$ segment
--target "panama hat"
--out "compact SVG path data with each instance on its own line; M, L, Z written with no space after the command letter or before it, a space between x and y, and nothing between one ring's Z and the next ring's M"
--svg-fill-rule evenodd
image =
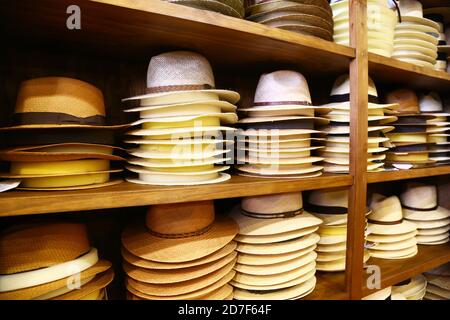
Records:
M450 218L444 218L446 219L432 220L431 221L415 220L409 219L410 222L414 223L417 227L419 229L432 229L437 228L444 227L450 224Z
M374 251L380 250L384 251L399 250L406 249L411 247L417 244L417 240L414 236L405 240L393 242L385 243L387 242L370 242L370 240L367 244L371 251L372 250L376 250Z
M412 257L416 255L417 255L418 251L417 245L414 245L410 247L405 249L395 250L383 251L385 250L373 250L369 249L370 254L372 258L389 259L395 260L398 259L404 259Z
M416 237L419 244L428 245L432 245L445 243L449 241L449 234L450 233L446 232L439 235L417 235Z
M413 184L411 183L407 185L407 190L400 195L403 208L403 216L407 219L422 221L430 221L450 218L450 211L442 207L439 207L437 201L437 189L435 185Z
M418 230L418 235L423 236L439 235L449 231L450 229L450 225L447 226L434 228L428 229L422 229Z
M237 235L234 240L240 243L258 244L267 243L272 243L285 241L294 239L313 233L317 231L319 227L314 225L313 227L309 227L302 229L285 232L280 233L276 234L264 235L253 236L241 235Z
M320 263L334 261L339 260L346 257L346 250L341 250L343 251L330 252L326 252L318 253L318 255L316 259L317 262L322 262Z
M333 173L348 173L350 169L349 165L324 163L322 163L324 172ZM384 163L380 162L382 163L368 163L367 170L368 171L372 171L383 170ZM336 159L327 159L323 161L326 162L330 162Z
M317 261L316 269L319 271L334 272L344 271L345 269L346 259L345 257L340 259L329 261ZM366 251L364 254L364 263L368 261L370 257L370 254Z
M399 293L403 294L406 298L416 295L417 293L422 291L426 288L427 284L427 282L425 276L421 274L418 275L406 281L405 282L392 287L392 291L395 293Z
M369 219L368 234L387 235L394 235L408 233L417 229L416 224L403 220L401 203L397 196L392 196L387 198L378 194L374 194L372 198L371 207L372 211L368 218Z
M319 253L327 253L338 252L346 250L346 239L340 242L328 244L326 243L321 243L317 245L316 251Z
M105 107L103 95L99 89L88 83L76 79L60 77L46 77L28 80L21 83L18 94L15 109L15 125L10 127L0 128L0 131L40 129L82 128L87 129L119 129L127 125L105 126Z
M266 266L280 263L295 259L304 256L313 251L316 247L316 244L308 247L295 251L287 253L266 255L253 254L239 253L238 256L237 263L241 265L256 266Z
M277 243L265 244L247 244L239 243L236 250L240 253L256 254L265 255L277 254L288 253L300 250L313 245L319 241L320 236L314 233L300 238L282 242Z
M203 93L233 103L237 102L240 97L238 93L232 91L215 89L215 84L213 72L211 66L206 58L199 54L187 51L172 51L152 57L149 64L147 75L147 93L122 100L124 101L139 100L144 100L146 106L165 104L170 105L170 100L174 98L174 104L178 104L182 102L177 97L195 93ZM166 101L161 103L161 98ZM193 101L184 101L188 103Z
M129 164L138 166L150 169L153 168L154 170L179 171L184 167L191 167L190 171L200 171L206 168L213 168L213 165L231 160L231 158L209 157L211 158L195 159L155 159L133 158L128 159Z
M390 298L392 290L392 287L387 287L383 289L382 289L362 298L362 300L387 300Z
M220 0L163 0L172 3L186 6L198 9L206 10L220 13L229 16L242 19L244 15L243 6L242 2L238 1Z
M309 163L304 164L282 165L276 165L275 167L271 164L259 164L241 165L237 166L237 170L241 170L237 173L240 175L265 178L278 178L282 177L291 178L306 178L320 176L323 168L322 166L314 166Z
M255 22L275 27L276 23L283 23L293 25L298 25L303 26L307 28L318 28L322 29L331 35L333 31L333 27L331 19L324 19L320 17L314 15L291 12L282 13L278 12L272 12L272 13L261 16L255 19Z
M273 1L263 2L264 1L245 7L248 15L245 19L252 21L257 21L266 15L277 12L284 12L305 14L317 16L327 20L330 19L332 22L332 16L331 11L329 6L320 5L314 4L305 4L301 1Z
M366 239L368 242L381 243L389 243L403 241L408 239L413 238L418 234L417 230L411 232L397 235L384 235L370 234L366 235Z
M318 243L320 245L325 245L336 244L341 243L346 241L347 237L347 226L345 225L341 225L337 226L323 226L319 227L319 231L320 239Z
M399 2L399 7L402 17L402 21L431 26L437 30L439 29L438 24L432 20L423 18L423 10L422 5L419 1L415 0L403 0Z
M229 244L238 232L238 226L232 219L225 217L215 218L214 210L212 201L200 202L186 203L182 206L176 205L160 205L150 207L146 218L146 227L133 224L126 228L122 236L122 244L129 252L146 260L169 263L177 263L196 260L208 256Z

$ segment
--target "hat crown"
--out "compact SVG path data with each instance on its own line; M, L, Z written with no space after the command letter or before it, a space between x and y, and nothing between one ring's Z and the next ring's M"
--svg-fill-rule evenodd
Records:
M338 95L350 94L350 81L348 73L343 75L339 76L335 81L332 88L331 92L331 96ZM377 89L376 88L375 84L371 78L369 76L368 91L368 95L378 97Z
M402 16L409 16L414 17L423 18L423 8L421 2L420 2L416 0L400 0L398 4L399 6L400 12Z
M316 190L311 192L308 199L308 202L315 205L334 207L339 207L348 208L348 190L344 189L340 190Z
M427 209L436 207L437 203L437 189L435 185L410 184L407 185L407 190L403 192L400 196L401 201L403 205L413 208L423 209Z
M266 214L271 214L291 212L297 211L302 209L303 207L302 197L301 193L296 192L294 193L288 193L248 197L243 198L241 204L241 208L246 211L251 213Z
M177 86L206 85L214 88L215 84L213 72L209 61L203 56L197 53L186 51L173 51L154 56L151 59L148 67L147 78L147 88L156 88L172 86Z
M386 98L386 102L391 104L392 103L396 103L400 106L396 110L400 113L419 113L419 100L416 94L413 90L404 88L405 89L399 89L389 92Z
M304 76L298 72L287 70L282 70L266 74L261 75L256 89L254 101L255 103L268 102L306 102L311 103L311 98L308 84Z
M61 113L70 115L81 118L86 118L94 116L105 116L105 111L104 98L102 93L99 89L92 85L83 81L75 79L62 77L44 77L23 81L20 86L16 102L15 113Z
M368 219L373 221L382 222L392 222L401 221L403 217L402 214L402 208L400 200L397 196L386 197L382 195L378 194L374 194L370 206L373 211L369 214Z
M443 111L443 104L441 99L438 93L434 92L430 92L429 94L422 94L420 98L420 102L419 103L421 112L439 112Z
M202 201L200 202L194 202L179 204L168 204L151 206L148 210L146 217L146 225L149 230L163 237L188 237L191 235L204 233L205 229L212 225L215 216L214 211L214 206L213 201Z

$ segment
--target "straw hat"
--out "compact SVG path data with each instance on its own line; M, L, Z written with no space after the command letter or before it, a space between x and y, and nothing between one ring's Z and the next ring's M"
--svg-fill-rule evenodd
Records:
M234 240L240 243L259 244L266 243L272 243L285 241L295 239L315 232L320 228L317 226L307 227L307 228L284 232L276 234L264 235L253 236L241 235L237 235Z
M405 249L393 250L384 251L386 250L369 250L371 257L383 259L389 259L393 260L400 259L404 259L409 258L414 256L418 254L418 249L417 245L415 245Z
M311 245L311 246L295 251L287 253L276 254L268 255L248 254L244 253L239 253L238 256L237 263L241 265L256 266L266 266L270 265L284 262L301 257L308 254L316 249L316 245Z
M348 200L348 189L331 189L329 190L315 190L310 193L305 206L311 213L323 220L323 224L329 226L347 224Z
M242 19L244 16L244 10L243 5L241 1L233 0L235 1L227 0L163 0L165 1L190 7L200 9L216 12L229 16Z
M417 240L415 237L411 237L405 240L392 242L370 242L369 240L367 244L370 249L370 250L374 250L376 251L378 250L385 251L400 250L409 248L417 244Z
M18 93L15 109L15 125L11 127L0 128L0 131L35 129L81 128L88 129L115 129L125 127L121 125L115 126L105 126L105 107L103 95L99 89L88 83L76 79L60 77L46 77L28 80L21 83Z
M214 209L212 201L186 203L182 206L177 204L159 205L150 207L146 217L146 227L139 225L131 225L127 227L122 235L122 245L131 253L146 260L169 263L177 263L191 261L205 257L221 249L231 242L238 231L238 225L232 220L225 217L219 217L215 219Z
M316 268L318 271L335 272L344 271L345 269L345 265L346 259L344 255L344 258L328 261L317 261L317 265ZM368 261L371 256L367 251L366 252L365 250L363 259L364 263Z
M302 4L297 1L270 1L266 2L262 2L255 6L251 6L247 7L249 15L245 19L252 21L259 22L266 19L266 17L270 17L276 14L299 14L313 16L323 19L329 23L332 21L332 16L328 6L328 10L323 7L317 5L307 4Z
M386 97L386 103L396 103L400 106L395 110L400 114L416 114L420 113L419 104L419 100L417 94L411 89L402 88L389 92Z
M398 3L402 18L402 21L407 22L411 22L417 24L426 25L432 27L436 30L440 30L438 24L431 20L423 18L423 10L422 5L419 1L415 0L402 0Z
M268 255L288 253L294 252L316 244L319 240L320 236L314 233L299 238L287 241L277 243L263 244L249 244L239 243L236 250L240 253L254 254L257 255ZM270 257L267 258L270 259Z
M387 300L390 298L392 290L392 287L387 287L385 288L380 290L367 296L362 298L362 300Z
M405 282L392 287L392 292L395 293L400 293L402 294L408 299L415 296L426 289L427 283L425 276L421 274L419 274L413 278L406 281ZM420 300L423 296L419 298Z
M146 106L179 104L183 102L193 102L184 100L179 97L186 97L192 94L204 93L201 101L218 98L227 101L233 104L238 101L240 97L238 93L232 91L215 89L215 83L212 69L207 59L201 55L193 52L185 51L172 51L152 57L149 64L147 75L147 91L145 94L125 99L122 101L141 100ZM209 99L204 98L209 96Z

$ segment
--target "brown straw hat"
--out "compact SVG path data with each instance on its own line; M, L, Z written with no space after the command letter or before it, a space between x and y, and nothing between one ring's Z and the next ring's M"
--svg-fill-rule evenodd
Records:
M404 89L399 89L389 92L386 97L386 103L396 103L400 106L395 110L400 114L420 114L419 105L419 100L417 94L413 90L402 88Z
M215 218L213 201L184 203L182 207L178 204L157 205L149 208L146 218L146 227L141 225L130 225L122 235L123 246L131 253L146 260L169 263L177 263L191 261L205 257L219 250L232 241L238 231L238 226L231 218L225 217Z
M52 223L50 224L26 225L17 226L4 231L0 235L0 274L5 275L39 269L48 267L73 260L86 253L90 250L89 242L85 225L72 223Z

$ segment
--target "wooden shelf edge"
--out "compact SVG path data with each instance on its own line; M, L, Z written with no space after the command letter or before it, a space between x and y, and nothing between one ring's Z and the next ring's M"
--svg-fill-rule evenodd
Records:
M445 166L441 166L424 168L413 169L407 170L387 171L381 172L371 172L367 173L367 183L374 183L390 181L403 180L417 178L433 176L444 175L450 174L450 164Z
M327 188L351 186L353 179L350 175L324 175L319 177L306 179L271 179L251 178L234 175L229 181L217 184L204 185L171 187L142 185L125 182L115 186L86 190L52 192L30 191L11 191L0 194L0 217L39 214L80 211L154 205L159 204L209 200L290 192Z

